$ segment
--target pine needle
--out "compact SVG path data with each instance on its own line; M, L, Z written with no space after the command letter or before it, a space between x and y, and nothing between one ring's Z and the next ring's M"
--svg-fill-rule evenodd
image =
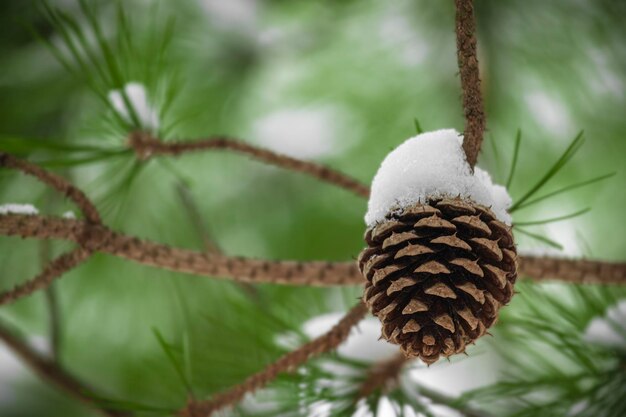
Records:
M601 181L607 179L616 175L616 172L612 172L607 174L606 174L590 179L566 186L555 191L549 193L545 195L526 202L527 203L522 204L517 207L518 210L532 205L544 200L565 192Z
M519 222L515 222L513 226L525 226L538 225L556 222L569 219L580 216L590 211L591 210L590 206L581 210L565 215L557 217L539 220L533 221Z
M187 378L187 374L182 366L176 358L176 355L172 347L165 340L162 335L157 328L153 327L152 331L164 353L174 368L186 390L188 395L193 396L193 390L189 380Z
M124 88L124 82L122 74L114 55L108 43L105 38L99 23L95 15L95 11L88 6L86 0L79 0L80 7L90 23L102 53L114 86L119 89L122 99L132 121L133 127L141 130L142 124L133 105L128 96Z
M515 142L513 157L511 164L511 168L506 182L506 188L509 189L513 179L518 159L520 146L522 135L521 129L518 129L516 137Z
M424 132L423 131L423 130L418 119L419 118L414 118L414 124L416 132L418 135Z
M532 238L547 244L548 245L554 248L561 250L563 250L563 246L557 242L546 237L538 234L527 231L519 227L515 227L514 231L519 232Z
M570 144L561 156L539 181L514 204L509 210L510 213L514 212L518 208L538 191L563 168L576 153L580 148L584 142L583 131L581 131Z

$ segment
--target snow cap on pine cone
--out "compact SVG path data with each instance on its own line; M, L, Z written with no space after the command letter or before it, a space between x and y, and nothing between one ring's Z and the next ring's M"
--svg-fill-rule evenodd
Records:
M365 217L366 224L370 227L383 220L389 212L410 206L416 203L425 203L432 199L438 199L444 197L460 197L490 208L501 222L511 225L511 218L507 211L512 200L504 187L493 183L489 174L480 168L475 168L473 174L462 147L463 136L453 129L443 129L420 134L407 140L387 155L373 180L367 213Z

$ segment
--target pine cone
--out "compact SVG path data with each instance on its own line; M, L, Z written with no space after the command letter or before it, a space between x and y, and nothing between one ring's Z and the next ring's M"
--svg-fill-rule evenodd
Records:
M367 230L365 238L368 245L359 256L359 266L367 281L364 293L364 300L370 309L382 322L382 336L389 341L400 345L406 356L419 358L429 364L438 360L440 356L447 357L464 351L467 345L483 335L496 322L500 307L507 304L513 295L513 288L517 275L517 256L510 227L498 220L490 209L459 198L433 200L428 204L418 204L388 214L384 221Z

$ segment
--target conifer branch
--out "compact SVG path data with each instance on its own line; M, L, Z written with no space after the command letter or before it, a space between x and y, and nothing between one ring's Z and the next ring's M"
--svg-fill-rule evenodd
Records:
M75 267L87 259L91 255L91 251L80 247L62 255L52 261L45 267L41 273L31 280L17 286L13 289L5 292L0 293L0 305L8 304L33 293L38 290L46 288L57 278L58 278L64 273Z
M369 194L369 187L343 173L320 164L301 160L233 139L224 137L215 137L190 141L170 142L164 142L155 138L144 132L133 132L129 138L129 145L134 149L139 159L145 159L155 156L164 155L177 156L187 153L205 150L224 150L243 154L260 161L286 169L302 173L347 190L359 196L367 198Z
M411 359L407 358L402 352L398 352L395 356L390 359L376 363L368 370L367 375L365 379L360 386L357 392L357 399L366 398L378 390L387 391L396 386L402 370Z
M294 261L271 261L209 254L148 241L116 232L103 225L92 222L35 215L7 214L0 216L0 235L28 237L42 239L62 239L78 243L80 248L55 260L35 279L0 295L0 304L10 302L47 286L58 276L84 260L93 252L98 251L135 261L139 263L173 271L213 277L224 277L240 282L266 283L315 286L358 285L363 284L363 278L354 262ZM613 263L599 261L528 257L520 257L519 275L527 275L535 280L558 279L571 283L604 284L626 284L626 263ZM90 213L93 220L100 220L95 207L81 191L62 179L30 163L2 153L0 160L5 166L14 167L35 176L59 190L75 190L67 193L84 208L86 217Z
M101 223L99 212L95 206L82 191L63 178L55 174L45 170L34 164L5 153L0 153L0 168L2 166L20 171L25 174L33 176L43 183L50 186L73 201L80 209L87 221L96 224Z
M626 262L615 262L581 259L575 259L541 256L519 256L519 275L537 281L560 281L573 284L625 285L626 285Z
M486 122L483 105L477 55L476 25L474 13L473 0L455 0L456 12L456 22L455 27L456 33L457 55L462 91L462 96L465 120L463 148L466 154L468 162L473 169L477 161L483 139Z
M80 220L34 215L9 214L0 216L0 235L16 236L41 239L58 239L76 242L87 251L97 251L134 261L138 263L172 271L217 278L225 278L240 282L317 286L362 285L364 280L354 261L337 262L313 261L266 260L220 255L212 255L199 251L172 247L116 232L102 225L92 225ZM538 281L555 280L578 284L626 285L626 264L592 260L526 256L519 256L519 274ZM33 291L19 292L26 296Z
M260 372L249 377L242 383L225 392L216 395L209 401L190 401L185 408L179 411L178 415L185 417L207 417L220 410L238 403L247 393L251 393L265 386L276 378L281 373L293 371L310 359L333 350L339 346L348 336L352 328L363 319L368 310L363 302L359 302L356 306L351 309L330 331L303 345L299 348L286 354Z
M97 394L93 389L63 368L55 361L42 355L19 338L8 329L0 324L0 339L29 367L38 375L43 379L51 383L91 408L99 412L104 416L113 417L123 417L131 415L124 411L111 409L99 403L97 399L103 397Z
M140 263L172 271L219 278L223 277L242 282L319 286L352 285L362 284L363 280L355 262L299 261L273 261L221 255L211 255L201 251L172 247L115 232L105 226L89 224L79 220L30 215L8 214L0 216L0 235L18 236L42 239L59 239L75 242L88 250L106 253Z

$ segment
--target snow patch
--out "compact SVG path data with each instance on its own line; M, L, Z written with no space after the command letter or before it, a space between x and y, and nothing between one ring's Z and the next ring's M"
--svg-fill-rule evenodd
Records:
M137 82L130 82L125 85L123 89L143 128L154 132L160 127L159 113L150 102L144 85ZM121 90L111 90L108 95L109 100L120 116L127 122L132 123L131 113L124 100Z
M388 213L418 203L425 203L430 200L445 197L462 197L484 206L491 207L497 218L507 224L511 225L511 218L507 211L511 204L511 198L503 186L493 184L491 178L487 172L476 167L473 174L462 148L463 137L452 128L419 134L407 140L386 156L373 180L365 222L370 227L383 220Z
M589 343L611 347L616 347L626 351L626 299L622 299L612 307L608 308L604 317L596 317L589 323L582 338Z
M399 12L384 16L379 29L380 35L389 48L397 50L403 63L407 66L414 67L424 62L430 51L429 45L421 35L415 30L414 26L407 17Z
M260 145L289 156L305 159L312 159L337 154L345 150L350 144L350 140L340 135L341 109L330 107L321 107L317 108L290 108L278 110L262 117L253 124L253 135Z
M557 135L567 132L571 129L572 121L567 108L561 101L557 100L543 92L538 90L529 92L524 95L524 99L529 110L532 115L538 123L552 134Z
M393 358L399 351L399 347L388 342L383 339L379 340L381 333L381 323L377 318L369 317L360 322L359 325L353 328L347 340L337 348L337 353L346 358L372 363ZM303 331L308 337L313 338L320 336L330 330L344 315L344 313L329 313L312 318L303 324Z
M38 211L33 205L29 204L25 204L7 203L9 204L0 205L0 214L10 214L8 213L16 214L37 215Z
M204 9L212 19L214 24L223 29L233 30L245 32L250 32L254 30L257 25L259 13L259 2L256 0L201 0L201 4Z

